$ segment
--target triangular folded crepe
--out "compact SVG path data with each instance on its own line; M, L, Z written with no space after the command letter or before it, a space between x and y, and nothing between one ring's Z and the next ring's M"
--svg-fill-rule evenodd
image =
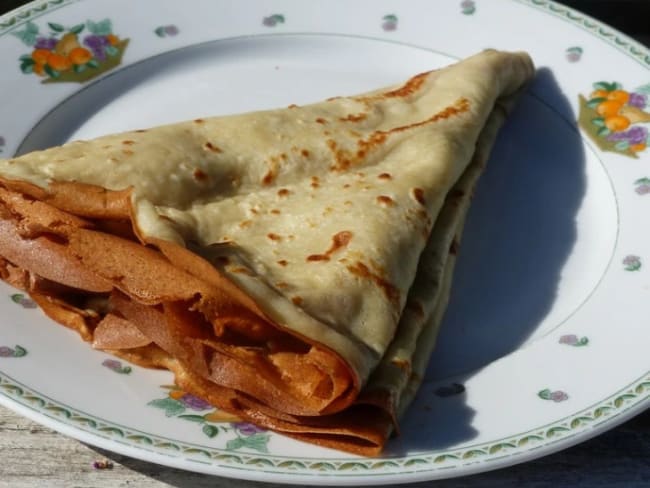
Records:
M455 253L472 190L509 108L535 70L527 54L486 51L450 67L415 76L400 86L359 96L336 98L312 105L240 115L202 119L77 142L0 162L0 273L4 280L26 290L50 317L74 329L95 346L146 366L172 369L181 387L242 418L310 442L368 455L379 453L419 385L447 301Z

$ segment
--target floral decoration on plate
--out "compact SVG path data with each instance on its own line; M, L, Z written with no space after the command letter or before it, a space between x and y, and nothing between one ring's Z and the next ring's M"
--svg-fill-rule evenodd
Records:
M169 391L166 397L152 400L147 405L164 410L166 416L196 423L202 426L201 430L208 438L213 438L220 434L225 434L231 437L226 444L226 450L236 450L245 448L267 453L268 451L267 445L270 437L266 430L249 423L243 422L237 417L216 408L204 400L177 387L173 386L161 386Z
M279 24L285 23L285 19L284 15L280 14L274 14L263 18L262 24L265 26L270 27L274 27Z
M581 47L577 46L573 46L566 49L565 54L567 61L574 63L578 62L581 58L583 53L583 49Z
M626 271L637 271L641 268L642 264L640 257L635 255L629 255L624 258L622 262Z
M10 296L11 300L15 303L20 305L25 308L37 308L37 304L29 297L22 293L15 293Z
M162 38L170 36L176 36L179 32L178 27L172 24L166 25L157 27L154 32L157 36Z
M635 192L640 195L644 195L650 193L650 178L647 177L643 177L638 179L634 181L635 187Z
M117 373L122 374L129 374L132 372L132 368L129 366L123 366L119 360L111 359L107 359L102 362L103 366Z
M589 341L588 337L584 336L579 338L576 334L568 334L560 337L559 339L559 343L575 347L580 347L588 345Z
M33 50L19 57L21 71L25 74L34 74L44 78L43 83L58 82L74 82L83 83L119 65L130 39L121 39L113 33L111 19L104 19L97 22L90 20L86 22L67 27L60 23L48 22L45 28L31 21L26 22L22 28L12 34Z
M19 345L15 345L13 348L6 346L0 346L0 358L19 357L23 357L27 355L26 349Z
M648 96L650 92L650 83L630 91L625 90L619 82L613 82L600 81L593 84L593 90L588 98L584 96L579 96L580 107L579 124L602 151L610 151L636 158L638 153L644 151L650 142L648 130L646 124L650 122L650 112L646 111L648 107Z
M565 392L560 390L551 391L551 390L547 388L538 392L538 396L542 399L552 401L557 403L565 401L569 399L569 395Z
M475 1L471 0L463 0L460 5L461 7L461 12L465 15L471 15L475 13L476 9Z
M398 23L398 17L394 14L387 14L389 15L385 15L382 19L383 23L382 24L382 29L387 32L394 31L397 29Z

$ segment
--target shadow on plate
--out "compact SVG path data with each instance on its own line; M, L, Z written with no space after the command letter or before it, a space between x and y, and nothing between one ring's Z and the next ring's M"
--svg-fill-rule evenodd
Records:
M469 441L479 434L471 424L476 412L466 404L463 384L484 366L516 350L540 332L540 325L547 317L556 300L563 269L576 241L576 216L586 191L584 148L571 107L549 69L541 69L527 94L521 100L499 135L485 173L479 183L468 217L455 273L452 293L437 345L419 394L403 419L402 436L391 443L387 455L440 450Z

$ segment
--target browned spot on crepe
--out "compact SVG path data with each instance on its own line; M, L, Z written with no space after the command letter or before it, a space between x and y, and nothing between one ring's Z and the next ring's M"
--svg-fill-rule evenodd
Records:
M357 114L350 114L345 117L343 117L339 118L340 121L347 122L359 122L367 118L367 114L365 113L359 113Z
M376 197L376 199L379 204L389 207L394 205L394 200L390 197L385 195L381 195Z
M424 190L420 188L413 188L412 191L413 198L419 203L424 206L426 205L426 201L424 195Z
M221 149L210 142L209 141L205 143L204 147L210 151L216 153L221 153L222 151Z
M353 232L345 230L347 231L341 231L336 234L332 237L332 242L329 249L323 254L317 254L307 256L307 261L329 261L331 257L334 253L347 246L351 240L353 236Z
M193 173L193 175L194 179L200 182L205 182L209 179L209 175L204 171L200 168L196 168Z
M355 264L347 266L348 270L355 275L365 279L368 279L375 283L383 292L387 299L395 306L399 306L400 296L399 289L389 282L382 276L378 273L374 272L365 264L358 260Z
M390 135L409 130L428 124L451 118L459 115L469 110L470 106L469 102L466 98L461 98L453 104L447 107L428 118L418 122L392 128L388 130L378 130L372 133L365 139L360 138L357 142L357 148L353 150L340 149L334 140L328 139L326 143L334 155L335 161L330 170L339 172L348 170L352 166L357 164L371 152L382 145ZM404 96L400 93L405 93L410 90L406 90L402 91L388 92L394 95L383 94L383 96ZM413 86L417 85L417 81Z

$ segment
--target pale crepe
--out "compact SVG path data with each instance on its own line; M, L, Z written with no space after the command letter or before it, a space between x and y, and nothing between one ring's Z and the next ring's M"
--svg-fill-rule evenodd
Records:
M145 365L168 367L182 387L241 417L311 442L367 454L378 453L419 385L448 298L455 251L474 186L508 110L535 70L527 54L488 50L442 70L419 74L396 88L304 106L232 116L201 119L72 143L0 162L0 254L4 259L3 279L27 290L51 317L77 330L96 346Z

